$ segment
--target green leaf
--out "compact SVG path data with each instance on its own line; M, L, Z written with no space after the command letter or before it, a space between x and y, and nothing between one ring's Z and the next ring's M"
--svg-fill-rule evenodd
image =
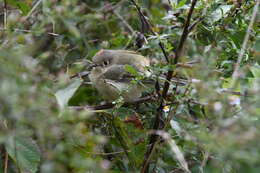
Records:
M225 16L226 13L230 11L233 5L220 5L212 14L211 16L212 22L216 22L221 19L221 18Z
M133 67L129 65L125 65L125 70L135 76L139 75L138 74L137 70Z
M17 0L7 0L7 4L8 4L17 8L22 11L22 14L25 15L29 12L31 8L27 3Z
M61 109L63 109L67 106L68 102L70 99L74 94L80 86L82 82L83 81L79 79L75 79L74 81L65 88L58 90L55 94L55 96L59 105Z
M198 34L197 32L198 41L205 45L209 45L213 43L211 42L214 42L216 38L215 39L215 35L211 28L204 25L200 25L202 26L198 27Z
M233 87L234 81L231 77L229 78L225 78L224 83L223 81L222 87L225 89L229 89ZM232 90L235 91L240 92L241 90L240 84L235 88Z
M176 8L178 8L176 9L180 8L185 5L185 4L187 0L181 0L178 4Z
M11 157L16 163L16 164L22 172L30 173L34 173L37 172L40 161L40 152L38 147L36 143L31 138L22 136L10 136L7 140L5 144L6 150Z
M258 65L254 65L256 66L251 67L250 70L255 78L260 78L260 66Z
M81 35L77 27L76 28L76 24L70 21L67 21L65 20L63 21L68 30L74 37L78 39L81 38Z

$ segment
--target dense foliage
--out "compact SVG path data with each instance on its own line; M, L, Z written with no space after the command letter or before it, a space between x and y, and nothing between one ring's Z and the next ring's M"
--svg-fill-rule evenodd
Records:
M14 173L18 172L29 173L42 172L83 173L156 172L160 173L173 172L199 172L258 173L260 168L260 96L260 65L259 6L258 0L197 0L40 0L0 0L0 164L0 173ZM143 95L148 100L125 104L121 99L102 107L103 99L89 83L87 78L78 77L71 79L70 76L85 70L93 55L101 49L119 49L134 50L156 62L150 67L157 84ZM185 81L184 86L171 81L172 77L178 81ZM129 69L129 73L135 73L134 69ZM139 82L138 76L134 82Z

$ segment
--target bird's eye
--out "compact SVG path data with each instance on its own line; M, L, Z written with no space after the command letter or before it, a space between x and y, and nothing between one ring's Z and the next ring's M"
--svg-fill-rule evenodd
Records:
M109 63L109 61L104 61L103 64L105 66L107 66Z

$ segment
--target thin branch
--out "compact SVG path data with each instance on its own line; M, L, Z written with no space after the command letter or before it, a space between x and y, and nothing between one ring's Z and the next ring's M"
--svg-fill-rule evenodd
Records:
M159 135L167 142L170 147L170 148L175 155L175 157L184 171L184 172L189 173L191 173L188 167L188 163L185 158L183 153L178 146L173 138L171 138L170 134L167 133L163 131L159 131L159 132L158 136Z
M115 10L122 5L123 2L124 4L125 0L122 0L118 2L117 1L116 5L112 5L115 3L109 3L107 2L101 9L97 10L93 9L90 7L88 7L88 9L96 12L105 12L106 11L107 12L113 10Z
M106 103L108 104L93 106L70 106L69 108L77 110L101 110L108 109L112 108L116 106L116 104L110 103ZM139 98L131 102L126 102L122 105L124 106L127 106L143 103L150 101L154 101L154 97L152 96L148 96L140 98Z
M252 16L248 27L247 30L242 46L242 47L239 54L237 61L235 65L235 67L234 71L232 75L233 84L231 88L233 88L236 84L237 80L239 76L239 72L240 64L244 55L250 35L253 25L257 15L259 5L260 1L260 0L256 0L256 4L255 4Z
M237 91L233 91L228 89L223 90L220 92L225 93L226 93L239 96L248 97L253 96L251 94L238 92Z
M124 20L124 19L117 11L113 10L112 12L119 18L129 31L133 34L135 33L133 28L128 24L126 20Z
M135 1L136 0L130 0L136 8L141 19L148 27L149 31L154 35L156 35L156 34L153 30L151 26L151 24L147 19L147 18L143 13L141 10L141 9Z
M4 165L4 173L7 173L8 167L8 162L9 158L8 160L8 154L6 150L5 152Z
M4 173L7 173L8 169L8 165L9 157L8 153L5 148L3 150L5 154L4 155ZM8 128L7 123L7 122L5 119L3 122L3 128L6 129Z
M70 76L70 80L71 79L78 77L81 78L89 75L90 72L88 71L82 71L84 72L80 72Z
M29 12L25 18L26 21L40 4L42 1L43 0L38 0L33 7Z
M94 155L104 155L102 156L111 155L122 154L126 152L124 151L117 151L117 152L103 153L99 152L101 153L88 152L84 152L84 153ZM130 152L130 150L126 151L129 152Z
M7 27L7 4L6 0L4 0L4 26L3 24L5 30Z
M199 18L190 26L188 30L189 30L189 34L194 28L194 27L204 19L204 17L201 17Z
M169 63L169 59L164 47L161 41L159 41L159 45L167 62Z
M125 26L131 33L132 34L136 33L134 31L134 30L127 22L116 10L125 0L121 0L121 1L116 4L117 5L111 6L113 5L109 3L107 4L100 10L98 11L107 11L112 12L115 16L119 18ZM107 8L110 10L105 9Z

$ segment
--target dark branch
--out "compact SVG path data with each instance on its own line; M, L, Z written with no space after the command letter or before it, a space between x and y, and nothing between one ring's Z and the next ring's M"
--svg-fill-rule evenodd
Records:
M112 108L116 106L117 105L112 103L108 103L103 105L89 106L70 106L69 108L77 110L101 110L108 109ZM150 101L154 101L155 100L153 96L154 95L150 95L150 96L143 97L135 100L131 102L126 102L122 105L124 106L128 106L142 103Z
M157 112L154 123L153 130L158 131L156 130L165 129L163 128L167 126L164 121L163 116L164 100L166 99L168 90L169 90L170 82L173 76L173 70L169 70L166 77L166 80L164 84L162 95L160 105ZM178 61L180 57L186 40L190 31L189 28L192 14L197 1L198 0L193 0L186 20L181 38L179 42L179 44L175 53L175 59L171 62L167 62L177 66ZM144 161L142 167L141 173L148 173L149 169L150 161L151 157L155 150L156 145L160 139L159 135L151 134L149 142L149 146L146 152ZM175 109L177 109L179 105L178 103Z
M195 5L197 1L198 0L193 0L188 14L187 19L185 23L182 35L177 49L176 52L174 60L173 65L175 65L177 64L182 52L184 44L186 40L189 33L189 27L191 18ZM167 80L164 84L163 92L162 97L165 98L167 94L169 87L170 83L167 81L170 81L172 77L173 73L173 70L170 70L168 73L166 78Z
M204 19L204 17L201 17L199 18L191 25L190 26L188 30L189 30L189 34L194 28L194 27Z

